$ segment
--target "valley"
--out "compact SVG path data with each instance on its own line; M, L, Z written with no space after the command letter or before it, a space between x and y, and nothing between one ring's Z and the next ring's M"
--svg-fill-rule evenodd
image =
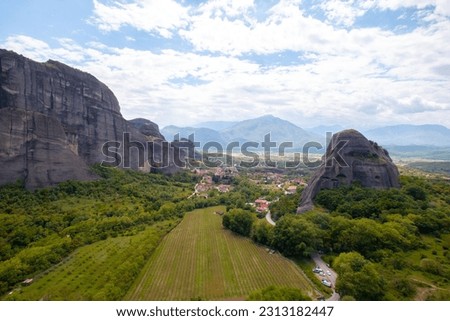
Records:
M12 51L0 49L0 294L2 300L319 300L338 297L342 300L450 300L450 230L449 129L441 125L400 124L364 130L364 135L357 130L325 125L305 129L278 117L251 111L255 118L238 121L208 121L193 127L166 126L160 133L158 123L142 118L124 119L118 100L110 88L92 75L54 60L39 63ZM330 267L330 279L317 277L316 264ZM339 132L325 135L324 130Z
M320 192L314 210L301 216L294 215L303 185L297 185L296 193L288 193L289 187L298 184L298 173L258 169L239 170L225 184L219 180L217 186L230 186L224 193L216 189L212 178L215 172L186 173L173 177L104 168L94 168L103 179L95 182L68 182L52 188L30 192L13 185L0 188L1 214L0 278L3 300L243 300L253 293L272 286L295 288L311 298L328 297L332 294L311 272L314 265L310 255L319 251L323 252L323 258L339 275L335 286L342 299L399 300L429 299L447 300L449 296L449 217L448 182L440 175L427 176L425 172L406 170L402 168L401 190L387 193L356 188ZM225 216L246 212L253 219L247 238L225 228L221 224ZM274 228L266 222L265 212L258 213L251 204L257 199L269 200L269 208L277 224ZM206 179L211 176L211 188L192 197L193 187ZM346 270L344 262L363 261L364 272ZM353 291L354 287L379 289L375 292ZM23 284L24 280L32 280L29 285ZM305 181L310 173L304 171Z

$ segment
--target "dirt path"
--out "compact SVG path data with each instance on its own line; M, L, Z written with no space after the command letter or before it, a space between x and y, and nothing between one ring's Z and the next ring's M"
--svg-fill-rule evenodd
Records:
M428 287L419 287L418 286L416 295L414 299L414 300L419 301L423 301L434 291L438 290L442 290L446 291L446 289L438 287L431 283L420 280L415 278L411 278L412 281L426 285Z
M197 193L197 188L198 184L196 184L194 188L194 192L187 198L189 199L196 195L198 192Z

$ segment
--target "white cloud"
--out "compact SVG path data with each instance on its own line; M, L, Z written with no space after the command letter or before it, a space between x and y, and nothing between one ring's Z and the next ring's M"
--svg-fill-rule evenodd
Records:
M167 50L158 53L127 48L110 48L95 42L84 46L78 45L67 39L60 40L60 45L53 48L41 41L21 36L9 38L5 46L38 60L57 59L91 73L110 87L119 98L125 118L145 117L157 122L162 126L170 124L186 125L209 119L223 119L232 120L255 117L264 114L271 113L305 126L311 125L310 121L327 120L357 127L397 122L413 119L419 122L448 122L446 115L450 110L450 76L444 72L436 73L436 61L445 62L446 55L440 58L438 38L423 31L421 43L427 37L431 37L426 46L411 49L414 43L414 37L401 39L399 43L389 34L375 36L367 42L366 53L357 55L333 54L311 55L314 59L310 63L291 66L267 67L241 58L204 55ZM197 79L198 83L190 83L188 78ZM428 115L426 121L418 115ZM429 63L420 57L430 58ZM365 36L357 34L355 38Z
M210 0L198 6L197 12L211 16L216 17L221 17L225 16L230 17L235 17L240 16L245 14L254 7L254 0Z
M3 47L25 55L30 58L39 61L44 61L48 59L48 54L51 49L49 45L45 42L28 36L22 35L8 37L3 45Z
M446 0L436 0L436 8L435 13L449 17L450 17L450 1Z
M428 6L436 6L435 14L444 15L450 12L450 2L445 0L369 0L365 1L349 0L332 0L319 2L315 7L320 7L326 17L326 22L313 18L304 10L301 0L280 0L268 9L257 20L256 13L259 9L253 0L210 0L193 7L188 7L173 0L164 1L148 0L136 0L130 3L116 1L109 5L100 3L99 0L94 0L94 16L91 20L102 30L115 31L126 25L142 30L168 37L176 33L191 43L196 51L208 51L230 55L241 55L249 53L264 54L274 53L286 50L301 51L311 51L321 53L330 53L338 49L354 50L361 45L348 39L348 32L340 27L351 27L357 17L363 16L367 11L376 8L382 10L396 10L400 8L424 8ZM429 15L431 20L437 18Z
M58 40L60 47L56 48L52 48L45 42L25 35L9 36L2 46L9 49L20 53L34 60L41 61L45 61L49 59L59 60L71 64L76 64L85 60L88 55L94 55L99 52L91 49L89 53L84 51L84 48L79 45L72 40L67 38L62 38Z
M125 118L145 117L157 122L162 126L170 124L187 125L210 119L236 120L271 113L307 127L323 121L358 127L400 122L439 123L450 126L450 65L448 61L450 54L450 20L437 18L401 34L378 28L350 28L355 18L372 5L384 10L407 6L422 7L431 1L384 1L358 2L333 0L328 3L328 21L323 21L309 16L299 1L282 0L256 18L257 5L251 1L212 0L187 11L182 6L173 23L152 22L131 18L137 15L145 15L147 9L157 4L148 1L131 4L115 2L109 7L97 2L96 12L99 26L106 30L116 30L128 24L140 29L166 36L177 33L192 44L195 50L191 52L163 49L157 52L149 49L118 48L98 41L81 44L69 39L58 39L54 46L27 36L10 36L2 46L38 60L56 59L93 74L108 85L119 98ZM277 65L275 54L284 54L287 50L295 53L289 66ZM447 2L437 0L435 14L443 15L448 8ZM249 54L256 54L260 58L268 58L266 63L258 63ZM138 46L139 42L127 41L127 46ZM106 15L111 8L111 16Z
M340 38L345 35L343 30L336 30L331 26L320 21L306 16L298 5L298 1L281 1L268 11L268 15L266 19L260 22L241 19L230 19L226 17L213 17L208 14L196 15L192 16L189 29L179 30L180 35L192 43L195 48L200 51L204 50L234 55L241 55L247 53L265 54L274 53L286 50L303 51L319 51L319 48L327 48L328 52L345 45Z
M436 4L436 0L376 0L376 5L378 8L385 9L396 10L400 8L404 8L413 7L421 9L426 7L427 6L435 6Z
M390 10L396 10L402 8L412 8L423 9L427 7L434 7L434 13L438 15L443 16L450 17L450 1L446 0L375 0L375 6L383 10L389 9Z
M369 9L373 8L375 1L373 0L369 1L347 0L332 0L326 1L320 3L320 7L323 11L328 20L334 24L341 25L348 27L353 25L357 17L363 16Z
M103 4L98 0L94 0L94 15L90 21L104 31L117 31L123 26L129 25L139 30L158 34L163 37L168 38L172 37L172 30L185 25L189 8L183 6L173 0L167 0L163 1L157 0L139 0L129 3L124 3L120 1L115 1L110 5Z

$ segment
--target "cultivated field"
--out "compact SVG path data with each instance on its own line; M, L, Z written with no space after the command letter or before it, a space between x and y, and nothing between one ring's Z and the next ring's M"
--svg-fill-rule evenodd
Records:
M161 239L177 222L167 221L155 225L133 236L127 236L112 238L82 247L69 256L66 260L50 269L36 278L33 284L14 290L12 294L6 295L4 299L11 300L120 300L124 295L144 265L145 261L157 246Z
M211 300L234 299L244 299L250 292L272 285L286 286L300 288L309 296L316 297L315 293L311 285L302 272L294 263L278 254L269 254L264 247L255 245L251 240L236 235L229 231L222 228L220 216L214 212L225 209L220 206L188 212L182 222L167 235L155 251L125 298L127 300L180 300L203 299Z

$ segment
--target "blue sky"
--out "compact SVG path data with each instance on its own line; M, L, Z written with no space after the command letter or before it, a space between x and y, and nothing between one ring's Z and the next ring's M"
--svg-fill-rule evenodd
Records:
M303 127L337 124L360 129L400 123L416 124L437 123L450 127L450 0L336 0L326 1L304 0L211 0L207 1L169 0L1 0L0 47L18 52L37 61L54 59L91 73L111 88L118 98L125 118L145 117L163 126L171 124L186 126L209 120L238 120L270 114L286 119Z

